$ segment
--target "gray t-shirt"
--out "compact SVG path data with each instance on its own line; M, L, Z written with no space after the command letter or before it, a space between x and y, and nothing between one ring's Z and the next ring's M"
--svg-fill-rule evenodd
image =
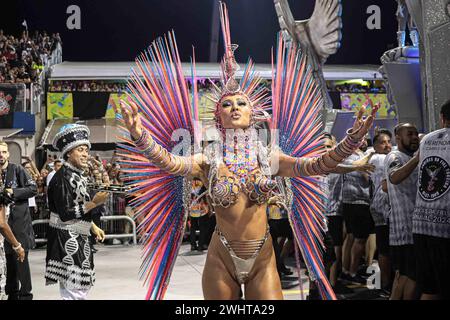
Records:
M348 204L359 204L370 205L370 179L364 174L360 172L351 172L343 175L342 180L342 202ZM363 157L364 155L353 154L345 160L343 164L350 164L355 161Z
M386 225L386 221L385 217L390 210L389 206L389 202L388 195L382 190L382 186L381 182L385 179L385 169L384 164L386 156L385 154L374 154L369 162L371 164L375 166L375 171L371 174L371 178L373 183L373 188L374 192L370 207L375 226L379 226Z
M390 174L404 165L412 158L410 155L397 150L388 154L385 161L385 175L386 177L391 211L389 217L389 237L390 245L397 246L411 244L413 244L412 225L412 220L417 190L417 168L404 180L395 186L391 183L389 178Z
M336 174L332 173L327 175L327 176L323 178L323 187L325 199L325 216L333 216L342 215L341 209L342 193L342 174Z
M420 154L418 187L414 213L413 218L413 233L437 237L450 239L450 139L450 128L446 128L429 133L423 138L420 147Z

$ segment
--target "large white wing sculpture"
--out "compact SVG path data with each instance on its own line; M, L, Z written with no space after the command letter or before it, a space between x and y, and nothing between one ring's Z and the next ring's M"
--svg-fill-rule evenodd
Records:
M331 109L333 107L331 99L328 94L327 88L322 69L325 62L329 56L336 53L340 46L340 42L342 37L342 24L341 15L342 9L341 0L316 0L314 11L310 19L301 21L296 21L293 16L289 5L288 0L274 0L275 7L283 36L286 41L294 41L298 43L307 56L307 60L313 69L313 73L321 88L323 100L326 108Z

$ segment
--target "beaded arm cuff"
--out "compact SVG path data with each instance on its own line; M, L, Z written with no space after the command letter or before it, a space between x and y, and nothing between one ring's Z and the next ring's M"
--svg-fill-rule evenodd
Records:
M172 154L156 142L146 130L144 130L140 138L134 142L137 147L154 165L165 171L174 175L178 175L185 176L192 172L192 160L188 157L176 156Z
M364 134L361 138L358 137L357 132L352 132L348 130L347 135L335 148L318 157L312 158L296 158L294 169L295 176L310 176L327 174L334 170L337 166L340 163L354 152L361 144L364 138Z

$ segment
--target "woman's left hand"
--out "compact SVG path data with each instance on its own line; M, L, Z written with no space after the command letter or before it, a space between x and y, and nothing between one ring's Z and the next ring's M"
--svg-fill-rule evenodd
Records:
M367 105L363 105L360 109L358 113L352 129L351 132L351 137L357 140L361 140L368 132L373 123L375 116L377 112L380 107L380 103L375 104L372 109L371 115L365 118L363 118L363 116L366 110Z
M18 257L18 261L22 263L24 261L25 257L25 251L21 246L16 252L16 253Z

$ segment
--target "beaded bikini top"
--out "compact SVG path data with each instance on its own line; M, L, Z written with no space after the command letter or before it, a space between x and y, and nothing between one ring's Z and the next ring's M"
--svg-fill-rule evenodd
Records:
M254 152L254 156L249 156L246 152L240 153L229 152L225 154L226 149L222 152L220 143L217 143L207 150L206 154L210 167L208 176L209 184L208 192L213 206L219 206L227 208L236 203L240 192L245 192L251 201L261 204L267 202L272 195L277 186L276 180L270 178L270 171L266 155L261 155L260 151L266 149L258 142L257 152ZM232 175L227 175L218 172L224 165ZM235 158L239 158L234 161L230 160L230 155ZM246 157L248 159L241 159Z

